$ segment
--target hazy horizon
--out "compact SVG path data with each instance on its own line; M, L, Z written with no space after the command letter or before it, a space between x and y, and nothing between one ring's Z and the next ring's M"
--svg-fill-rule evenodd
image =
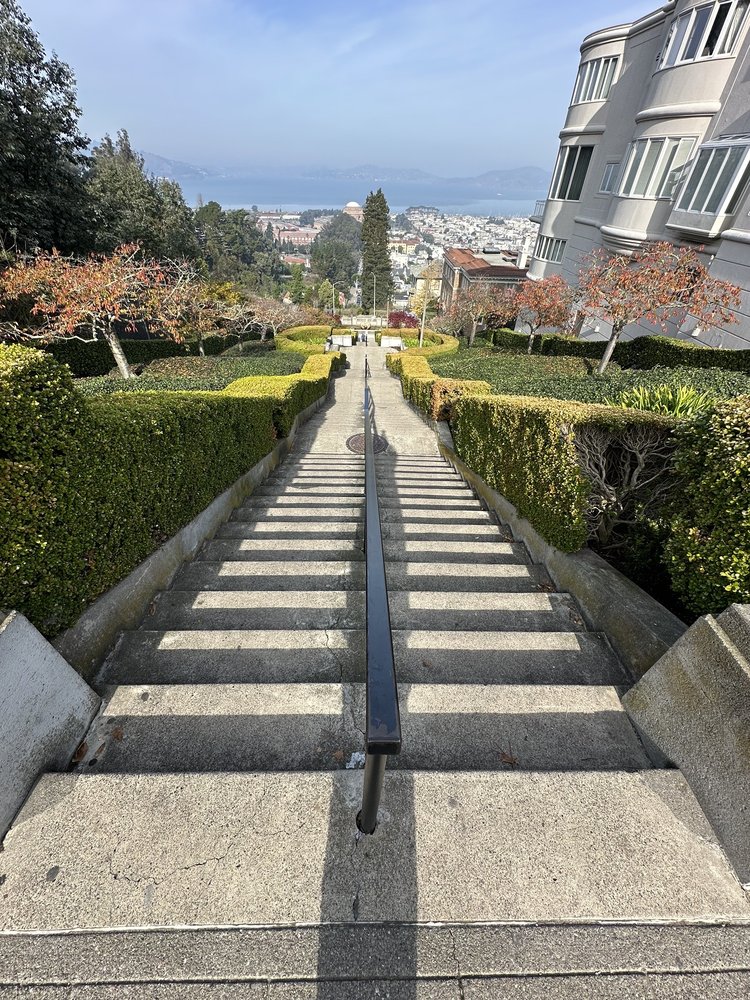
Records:
M100 0L94 5L75 0L19 0L48 52L55 51L76 73L83 128L94 141L125 127L134 145L167 158L210 168L266 170L374 163L423 170L443 177L466 176L527 165L550 169L574 81L582 38L591 30L644 16L655 4L621 1L608 12L594 0L579 0L574 9L545 0L534 0L522 6L503 0L465 0L460 9L445 0L415 0L406 6L385 0L376 8L359 0L324 0L314 6L300 2L281 5L253 0Z

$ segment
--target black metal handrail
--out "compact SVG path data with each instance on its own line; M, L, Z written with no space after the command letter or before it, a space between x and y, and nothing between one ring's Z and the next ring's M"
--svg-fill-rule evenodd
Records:
M373 833L377 824L377 816L388 755L399 753L401 748L401 730L383 546L373 446L374 401L367 381L370 371L365 357L364 423L365 427L365 540L366 574L366 751L362 805L357 821L358 829L367 834Z

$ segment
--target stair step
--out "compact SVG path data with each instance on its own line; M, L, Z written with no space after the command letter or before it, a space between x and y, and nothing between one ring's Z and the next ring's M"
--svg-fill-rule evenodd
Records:
M325 485L284 485L274 484L271 480L267 481L253 493L253 497L278 497L283 492L288 497L300 495L305 495L311 497L319 497L323 499L348 504L351 500L364 497L364 487L355 485L340 485L326 482Z
M503 533L499 527L488 520L485 524L476 523L467 524L423 522L413 523L406 521L381 521L381 531L383 539L436 540L477 542L490 541L512 541L510 535Z
M379 829L373 837L355 838L355 817L360 805L362 774L345 770L313 773L115 774L48 774L41 778L6 838L0 861L4 894L0 923L5 931L188 925L269 925L351 921L490 922L747 920L749 904L683 777L676 771L604 772L386 772Z
M247 630L154 630L148 618L142 630L125 632L99 677L100 684L185 683L231 683L363 681L365 671L365 636L362 630L313 629ZM599 634L583 632L461 631L395 630L393 640L397 679L402 683L563 684L595 684L629 685L628 677L605 639Z
M486 510L470 491L464 491L461 496L442 499L434 497L424 497L417 495L404 497L379 495L379 504L381 511L390 509L408 511L414 508L435 510L438 517L440 511L450 512L464 510Z
M361 540L354 539L337 541L326 539L313 539L303 542L296 539L278 539L274 540L260 539L223 539L207 542L196 557L198 561L235 561L245 559L256 561L266 560L276 562L284 558L294 561L320 561L324 560L345 561L360 561L364 559L363 544Z
M476 593L544 591L551 592L555 589L543 567L531 564L495 564L420 562L391 562L386 564L386 572L389 591L447 591Z
M247 505L234 509L229 521L238 522L261 522L265 520L271 520L314 525L329 522L339 524L339 519L360 523L364 517L364 503L339 505L327 508L322 512L309 506L259 506Z
M277 494L261 495L256 492L236 511L253 511L276 510L283 511L286 507L297 508L315 508L315 512L320 511L322 516L337 515L342 508L355 512L364 511L364 495L346 497L343 501L337 495L327 499L316 496L306 496L300 493L295 493L291 495Z
M530 561L524 545L520 543L503 541L498 534L497 541L393 540L389 539L384 540L384 550L387 561L447 562L506 563L513 562L526 564Z
M248 561L232 561L216 562L200 561L186 564L179 572L171 585L170 590L238 590L244 588L268 590L282 590L291 588L295 590L363 590L365 586L365 566L363 561L342 560L318 561L295 561L287 560L275 562L269 560L256 562Z
M294 522L290 523L276 519L253 521L228 521L219 528L214 537L218 539L262 539L271 544L276 540L293 539L304 541L311 540L341 540L362 538L364 534L364 521L347 520L348 512L342 511L341 520L334 517L324 519L310 518L306 523Z
M429 507L393 507L381 505L380 514L382 522L403 522L412 524L423 523L441 525L482 524L491 524L497 526L488 513L477 504L477 507L436 509Z
M438 500L459 499L470 499L474 497L473 492L467 487L436 487L416 486L404 484L398 485L392 485L388 483L383 483L378 485L378 496L385 498L416 498L420 499L433 498Z
M124 633L98 678L99 684L182 684L207 683L325 682L347 680L365 680L365 635L363 630L319 629L238 629L234 630L172 629L157 630L150 628Z
M121 773L333 770L362 765L366 693L364 684L221 684L118 686L88 737L89 754L79 763L79 771ZM403 748L390 765L401 769L428 770L640 770L651 766L613 687L567 686L496 686L435 684L399 685Z
M411 592L395 591L389 595L391 623L393 629L432 629L467 631L507 631L533 630L546 631L585 630L585 625L576 604L568 594L548 593L474 593L437 591L425 592Z
M170 590L160 594L156 600L148 621L150 628L227 630L240 629L358 629L365 627L365 600L363 591L299 591L281 590L199 591Z

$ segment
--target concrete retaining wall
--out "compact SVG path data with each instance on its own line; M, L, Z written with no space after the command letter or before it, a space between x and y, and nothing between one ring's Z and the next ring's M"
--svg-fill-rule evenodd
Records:
M167 542L153 553L124 579L86 609L74 625L54 640L55 649L86 679L92 680L121 631L137 628L155 595L168 587L182 564L195 556L201 546L228 519L235 507L239 506L270 474L290 451L300 425L325 403L326 397L322 397L297 416L288 436L280 441L274 449Z
M0 612L0 839L4 836L39 775L44 772L65 769L85 734L99 706L99 698L27 619L17 612Z
M624 697L623 704L651 752L662 763L673 763L681 769L722 843L742 882L750 884L750 605L734 605L717 617L709 616L699 619Z
M527 520L520 516L514 505L495 491L457 456L447 424L428 421L437 434L440 451L462 477L512 531L517 540L524 542L533 560L543 564L557 587L570 593L577 601L589 627L606 634L624 665L637 677L641 677L686 631L686 625L653 598L595 553L587 549L574 553L564 553L548 543Z

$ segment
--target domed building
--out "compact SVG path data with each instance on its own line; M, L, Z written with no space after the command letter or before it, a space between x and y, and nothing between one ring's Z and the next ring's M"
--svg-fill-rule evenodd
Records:
M350 201L343 207L343 212L353 217L358 222L362 224L364 212L363 207L355 201Z

